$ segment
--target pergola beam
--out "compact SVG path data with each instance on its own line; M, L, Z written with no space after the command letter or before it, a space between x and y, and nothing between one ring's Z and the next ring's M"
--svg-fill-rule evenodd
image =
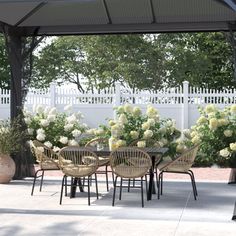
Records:
M236 2L233 0L223 0L230 8L236 12Z

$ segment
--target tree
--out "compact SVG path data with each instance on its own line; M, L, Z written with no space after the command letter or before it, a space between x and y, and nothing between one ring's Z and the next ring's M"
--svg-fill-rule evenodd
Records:
M10 68L7 53L5 44L5 40L3 36L1 34L0 37L0 88L5 89L9 89L10 87Z
M165 49L166 51L166 64L165 68L168 73L166 75L166 83L171 87L179 85L182 81L187 80L189 81L191 85L200 87L202 86L206 86L210 88L215 88L219 89L223 87L236 87L236 85L233 73L233 53L231 45L227 40L225 34L218 32L213 33L205 33L161 34L157 43L161 45L166 45Z
M76 84L79 90L83 91L79 75L83 73L84 52L82 51L80 43L81 41L79 37L71 36L69 37L59 37L55 39L47 45L39 52L35 62L35 73L34 75L35 79L32 85L39 88L46 87L52 82L56 80L59 84L61 83L68 82Z

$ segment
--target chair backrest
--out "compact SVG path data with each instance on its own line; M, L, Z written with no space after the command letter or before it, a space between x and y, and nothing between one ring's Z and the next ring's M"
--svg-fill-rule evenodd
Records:
M192 166L196 157L198 149L199 149L200 144L199 144L187 150L179 156L174 160L171 162L170 162L161 168L160 170L171 171L171 170L182 171L188 171Z
M96 154L87 148L85 148L77 146L69 146L62 148L59 153L59 165L61 169L65 174L73 176L88 176L92 174L97 170L98 166L98 158Z
M145 152L137 148L129 147L124 148L126 147L115 150L111 153L110 158L110 164L112 169L115 174L121 177L126 178L135 178L144 176L151 167L151 165L152 165L150 156Z
M37 140L30 140L30 147L32 154L36 157L36 161L40 163L45 162L51 161L53 162L58 159L58 155L50 148L45 145Z
M95 138L86 143L85 147L96 146L98 144L103 144L107 146L108 146L108 139L106 138Z

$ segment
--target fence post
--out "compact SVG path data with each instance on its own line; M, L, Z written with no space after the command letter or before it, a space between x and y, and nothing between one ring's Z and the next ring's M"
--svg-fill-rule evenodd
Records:
M50 86L50 91L49 89L50 93L50 105L51 107L55 107L56 105L56 84L55 83L51 83Z
M114 95L115 100L113 104L113 108L115 107L119 107L121 103L120 101L121 99L121 87L120 82L115 82L115 95L114 93L115 97ZM114 109L113 116L115 120L116 118L116 112Z
M182 130L187 129L188 129L189 113L188 109L188 105L189 89L189 83L188 81L184 81L183 84L183 99L182 116Z

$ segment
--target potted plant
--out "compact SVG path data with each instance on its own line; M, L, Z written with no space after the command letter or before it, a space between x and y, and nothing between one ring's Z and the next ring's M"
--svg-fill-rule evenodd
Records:
M26 132L22 131L20 123L18 119L16 119L13 121L6 120L0 121L0 184L10 182L13 177L15 173L15 163L11 157L10 155L19 152L21 149L21 139L25 137L25 133Z

